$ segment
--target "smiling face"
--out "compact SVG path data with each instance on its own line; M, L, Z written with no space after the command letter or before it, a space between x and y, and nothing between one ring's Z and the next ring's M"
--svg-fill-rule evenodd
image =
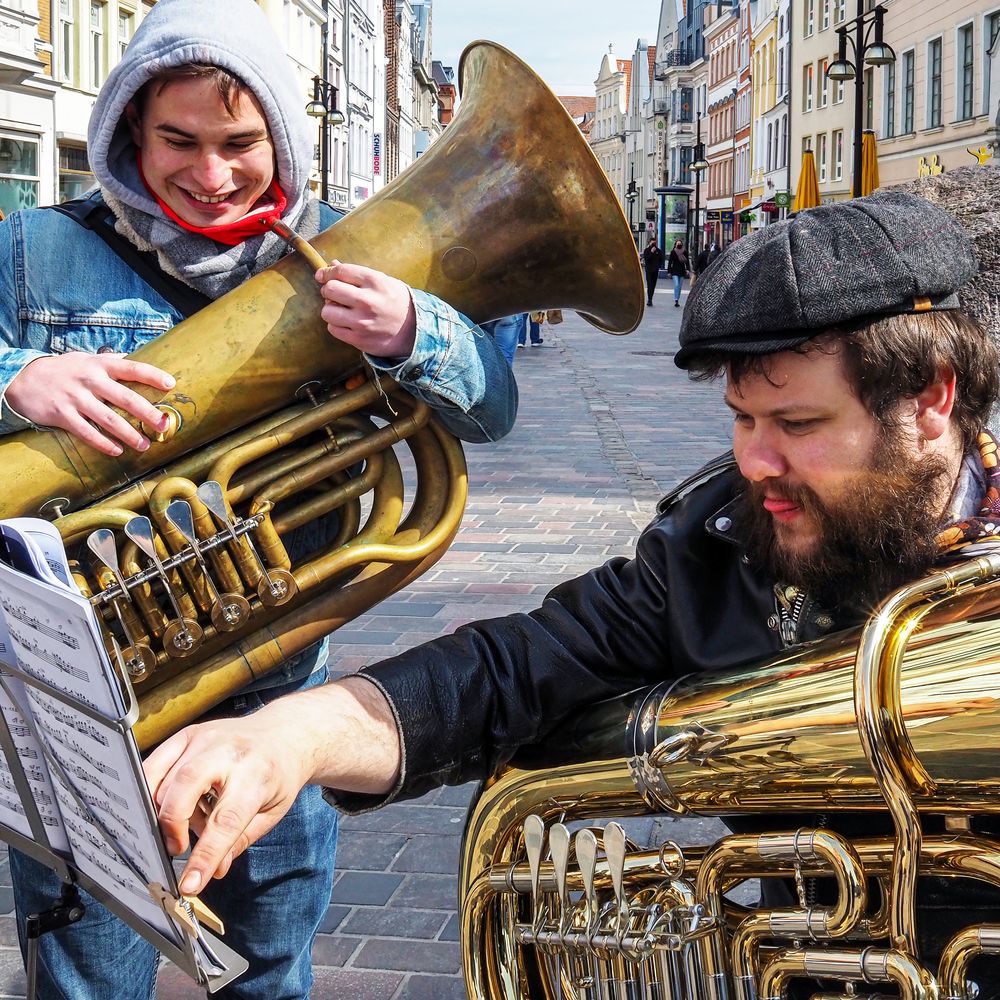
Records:
M262 109L256 98L244 88L233 97L233 115L227 110L214 80L194 77L170 80L161 86L151 86L140 113L131 103L125 111L135 145L141 150L143 172L148 186L183 220L196 228L232 224L245 216L267 190L275 177L274 150Z

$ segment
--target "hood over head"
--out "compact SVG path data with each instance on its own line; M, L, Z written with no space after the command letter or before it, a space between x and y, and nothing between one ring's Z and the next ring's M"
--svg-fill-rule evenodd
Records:
M160 0L140 24L121 61L110 73L96 100L89 125L88 150L91 166L102 189L123 203L151 215L160 214L156 203L144 186L138 172L133 141L124 115L125 107L143 85L166 69L189 63L216 65L233 73L247 85L261 104L274 146L278 180L288 199L284 218L297 217L308 197L307 183L313 157L314 132L305 110L306 99L291 63L261 8L251 0Z

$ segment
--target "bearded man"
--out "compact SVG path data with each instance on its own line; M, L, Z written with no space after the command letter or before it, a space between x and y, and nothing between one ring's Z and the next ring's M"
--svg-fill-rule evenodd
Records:
M962 229L948 214L909 194L886 194L810 210L737 241L719 258L688 299L676 362L699 378L725 377L725 399L734 416L733 452L710 464L663 500L631 559L618 558L553 590L538 610L470 625L327 686L274 702L249 719L205 724L179 733L151 756L146 767L170 850L184 850L191 828L201 834L181 881L182 890L196 892L282 814L303 782L322 784L330 801L347 808L370 807L492 774L521 747L535 744L583 707L658 681L702 671L736 668L866 619L879 599L942 559L962 558L961 545L996 531L1000 476L986 422L998 395L998 353L985 331L958 309L957 291L977 267ZM815 817L742 819L757 830L817 826ZM205 821L197 802L209 789L219 794L217 810ZM963 895L960 923L975 923L974 905ZM921 922L942 934L956 922L946 917ZM996 894L976 905L996 910Z

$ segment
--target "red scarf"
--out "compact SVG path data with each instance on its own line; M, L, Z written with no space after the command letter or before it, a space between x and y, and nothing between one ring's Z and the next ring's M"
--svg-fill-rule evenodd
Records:
M145 186L166 216L187 231L210 238L214 241L229 246L235 246L250 238L262 235L269 229L271 223L281 218L287 206L287 199L276 178L272 180L271 184L252 210L240 219L228 224L201 227L190 224L177 215L149 185L142 170L141 156L137 155L137 160L140 176Z

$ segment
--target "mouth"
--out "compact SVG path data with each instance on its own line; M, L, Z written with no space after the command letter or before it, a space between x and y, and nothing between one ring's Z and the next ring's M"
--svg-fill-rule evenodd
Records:
M207 195L181 188L181 190L191 199L200 204L210 206L218 205L231 200L236 193L236 190L219 195Z
M776 519L782 521L786 521L794 519L801 511L800 505L791 500L779 497L765 497L763 501L763 507Z

